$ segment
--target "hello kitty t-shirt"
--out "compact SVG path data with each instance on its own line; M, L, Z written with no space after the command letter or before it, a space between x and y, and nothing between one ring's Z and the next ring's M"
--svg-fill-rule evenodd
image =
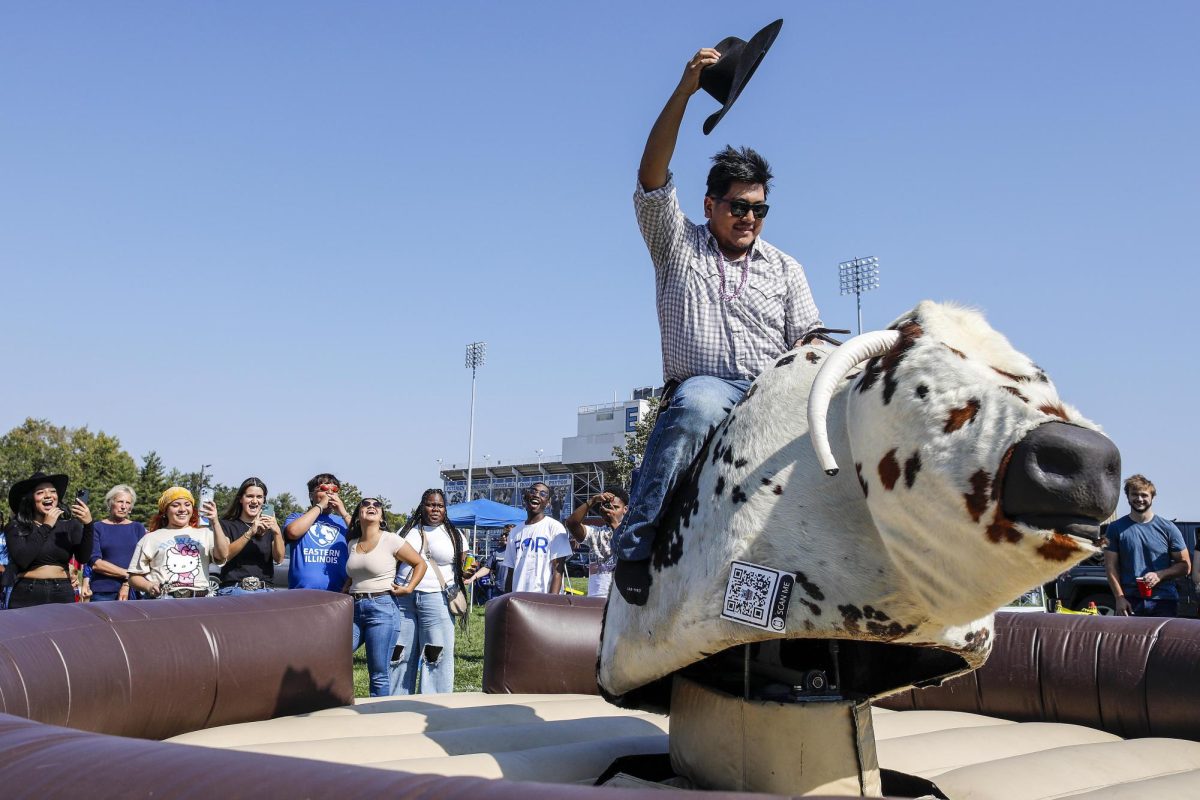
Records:
M206 592L209 587L208 578L209 562L214 543L214 534L209 528L188 528L178 529L163 528L147 534L139 540L128 569L129 573L144 575L148 579L159 583L164 589L192 588Z

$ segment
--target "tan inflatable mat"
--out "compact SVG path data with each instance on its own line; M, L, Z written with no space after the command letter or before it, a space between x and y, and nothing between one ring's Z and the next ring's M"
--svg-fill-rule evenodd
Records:
M614 759L626 755L667 752L667 717L619 709L592 695L519 695L459 693L364 699L353 705L297 716L203 730L174 737L171 742L297 757L420 773L560 783L591 783ZM929 778L954 800L1046 800L1063 797L1140 797L1147 792L1200 797L1200 743L1161 739L1123 740L1110 734L1081 726L1053 723L1016 723L966 712L873 710L880 766Z
M423 773L559 783L591 783L614 760L623 755L666 752L667 717L618 709L595 695L519 695L458 693L359 700L354 706L277 719L222 727L184 734L168 741Z

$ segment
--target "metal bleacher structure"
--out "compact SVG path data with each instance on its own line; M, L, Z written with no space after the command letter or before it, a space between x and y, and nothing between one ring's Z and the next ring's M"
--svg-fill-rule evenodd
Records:
M603 491L615 483L616 467L613 448L626 445L626 437L649 412L649 399L660 396L661 389L650 387L636 388L628 400L582 406L577 409L577 429L574 436L563 437L560 457L522 462L480 458L473 468L471 478L471 498L466 497L467 467L465 463L443 466L440 474L449 504L483 498L515 507L522 507L522 490L537 482L547 483L552 493L550 516L563 520L583 499Z

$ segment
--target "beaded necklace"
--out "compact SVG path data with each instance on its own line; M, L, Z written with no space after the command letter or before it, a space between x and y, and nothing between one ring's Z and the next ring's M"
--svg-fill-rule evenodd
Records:
M722 252L718 246L717 250L718 260L717 264L720 282L719 291L720 297L723 302L728 302L739 298L747 286L750 255L749 249L742 261L741 275L737 287L731 292L727 290L727 284L725 264L726 260ZM736 262L728 261L729 266L733 267Z

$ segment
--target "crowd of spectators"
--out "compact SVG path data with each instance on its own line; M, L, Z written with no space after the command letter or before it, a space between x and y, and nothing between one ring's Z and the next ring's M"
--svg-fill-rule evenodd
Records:
M341 498L341 481L331 473L316 474L307 484L309 507L277 522L265 482L254 476L243 480L223 514L208 497L198 503L189 490L175 485L163 491L147 524L131 519L138 493L128 485L115 485L104 495L105 517L94 520L87 491L80 490L69 504L67 475L37 473L12 485L9 494L11 517L0 533L0 608L16 609L51 603L187 599L268 592L283 588L275 570L290 553L286 587L342 592L354 598L352 651L365 647L371 695L451 692L454 686L455 597L483 585L489 597L509 591L562 592L566 576L565 562L574 552L572 541L587 545L589 595L606 596L615 562L612 540L629 500L622 490L604 492L579 505L563 524L549 515L552 493L545 483L536 483L524 492L525 523L507 526L486 562L473 559L466 536L448 519L446 496L440 489L428 489L401 529L389 532L382 498L366 496L350 511ZM603 519L603 526L585 524L588 517ZM210 564L219 566L219 575L210 576Z

